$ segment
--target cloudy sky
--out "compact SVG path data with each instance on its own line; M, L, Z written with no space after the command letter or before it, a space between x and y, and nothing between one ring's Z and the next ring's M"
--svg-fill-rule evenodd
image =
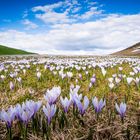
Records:
M75 0L13 0L0 0L0 44L33 52L44 54L78 54L76 55L84 54L108 54L128 47L140 41L140 0Z

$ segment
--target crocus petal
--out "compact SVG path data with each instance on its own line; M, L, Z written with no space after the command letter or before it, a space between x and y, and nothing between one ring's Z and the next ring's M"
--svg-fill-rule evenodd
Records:
M123 115L125 113L126 109L126 104L122 103L120 105L120 111Z
M98 104L98 100L95 96L92 100L92 101L94 108L97 108Z
M87 96L85 96L84 99L84 110L86 110L87 109L89 104L89 100Z
M115 105L117 111L120 113L120 109L117 103Z

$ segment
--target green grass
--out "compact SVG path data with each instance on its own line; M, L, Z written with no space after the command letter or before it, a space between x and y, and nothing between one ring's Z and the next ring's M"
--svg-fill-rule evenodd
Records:
M34 53L24 51L19 49L10 48L2 45L0 45L0 55L21 55L32 54Z
M36 125L31 119L28 124L28 136L30 140L36 139L40 140L45 138L44 134L48 134L46 130L50 131L50 139L66 139L71 140L75 139L88 140L92 139L107 140L118 140L116 139L128 140L132 139L134 140L139 139L140 133L140 91L140 84L137 88L134 81L128 86L126 79L127 78L123 78L119 84L115 84L115 86L111 91L108 85L108 78L112 77L113 74L117 74L117 78L120 73L128 77L134 77L132 78L140 77L140 73L135 74L135 76L131 76L130 74L135 66L131 67L134 63L134 61L124 61L112 67L106 67L107 72L106 77L102 75L101 69L98 65L94 68L87 67L92 64L93 59L89 59L90 64L84 63L87 60L81 59L75 64L81 67L86 66L86 70L76 70L76 68L71 66L72 57L69 61L63 56L63 59L59 58L58 60L64 60L60 66L65 66L64 73L71 71L73 73L73 77L70 79L66 77L62 80L59 74L60 69L58 70L56 69L52 71L57 71L56 75L49 69L44 69L44 64L49 64L56 67L60 65L55 62L49 60L53 60L53 58L46 58L47 63L33 63L38 61L33 60L37 57L31 56L32 57L24 56L22 58L14 57L1 57L0 60L2 62L4 61L24 59L31 60L28 64L31 65L29 69L26 68L26 64L6 63L4 64L6 71L0 71L0 75L4 75L5 79L2 81L0 78L0 109L6 109L12 105L15 106L19 103L20 104L28 100L41 101L43 105L46 105L46 101L44 100L44 96L47 90L55 86L60 86L62 91L61 96L65 97L66 95L69 99L70 87L71 83L72 84L81 86L78 94L82 93L83 96L87 96L90 100L90 104L84 115L82 117L78 112L73 111L73 105L70 106L68 113L64 117L62 107L59 98L56 104L58 111L53 119L51 125L47 130L47 121L42 109L39 110L35 116L35 119L39 121L40 128L39 126L36 132L33 127L32 122ZM92 98L96 96L98 99L105 98L106 102L106 105L100 114L98 119L92 104ZM115 102L119 103L122 102L126 102L127 106L126 114L124 119L124 123L121 122L121 119L115 108ZM18 127L18 122L16 119L12 125L12 132L16 139L22 139L22 131ZM3 140L7 139L6 136L6 129L4 123L0 121L0 139ZM15 78L11 78L9 75L10 73L14 73L16 68L20 69L17 76L22 78L22 82L20 84ZM96 76L96 81L92 88L91 87L89 91L89 86L90 80L94 73ZM9 86L10 80L15 84L14 90L10 90ZM100 63L106 60L105 58L99 59L97 57L93 57L95 61L100 62ZM41 73L41 77L38 81L36 74L38 68ZM20 65L25 66L26 74L24 75ZM118 59L111 59L107 62L114 62ZM78 73L82 74L82 79L79 79ZM139 61L140 60L136 61L136 65L139 66ZM124 69L120 72L119 67ZM87 76L85 73L85 71L89 72ZM70 64L68 68L66 64ZM65 118L65 117L67 118L67 123ZM78 79L78 82L75 80ZM67 62L65 65L66 60Z

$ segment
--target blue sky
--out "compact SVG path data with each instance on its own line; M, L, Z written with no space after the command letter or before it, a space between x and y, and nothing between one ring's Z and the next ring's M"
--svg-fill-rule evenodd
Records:
M90 54L100 54L104 52L107 54L115 51L120 50L140 41L139 35L140 29L139 27L140 23L140 0L95 0L97 1L89 0L62 0L64 1L56 0L0 0L0 38L1 36L0 44L7 45L13 47L41 53L68 54Z

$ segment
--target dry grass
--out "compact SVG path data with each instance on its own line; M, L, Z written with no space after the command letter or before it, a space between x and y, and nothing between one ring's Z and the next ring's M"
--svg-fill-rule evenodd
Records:
M100 68L87 68L89 73L88 78L85 74L85 70L78 71L73 68L69 68L64 71L72 71L74 75L71 79L72 80L64 79L62 83L62 79L57 75L59 74L55 75L49 70L44 71L44 64L40 64L34 65L30 63L31 67L24 76L22 71L20 71L18 76L22 77L22 86L15 82L16 86L13 92L9 90L9 83L11 80L14 81L12 78L8 77L5 81L1 83L0 88L0 107L5 109L12 105L23 102L30 99L37 101L43 99L44 94L47 89L50 89L54 86L60 86L62 89L62 96L69 96L69 87L71 83L81 85L80 91L83 95L87 95L90 99L90 101L93 96L97 96L99 98L105 97L106 101L106 106L103 111L100 115L98 122L92 106L92 103L90 102L90 106L83 117L79 115L75 118L72 112L72 105L67 116L68 122L68 126L66 126L62 129L59 128L59 122L57 118L56 122L56 126L54 130L51 130L51 134L50 139L53 140L140 140L140 112L139 107L140 95L139 97L140 91L136 87L134 81L131 85L128 90L128 86L126 80L122 81L111 92L108 86L108 82L107 78L111 77L112 74L119 73L118 68L120 66L124 67L122 73L128 75L132 70L129 63L125 62L117 65L112 68L107 68L107 73L106 77L103 77ZM128 96L127 106L127 110L125 118L124 124L122 124L119 116L116 112L114 105L116 101L118 102L125 101ZM38 136L34 134L31 128L31 122L29 123L28 140L43 140L42 134L43 135L41 128L40 128ZM16 120L12 126L12 130L14 138L12 139L21 139L17 121ZM5 123L0 122L0 140L7 140L7 132L5 127ZM90 79L94 73L97 80L94 86L89 90L88 85L89 87ZM36 67L40 70L42 74L41 80L39 82L36 77ZM84 77L76 83L75 80L80 78L78 76L79 72ZM15 70L10 66L6 75ZM37 115L44 117L44 113L40 110ZM96 57L98 58L94 61L100 62L100 58ZM57 106L62 109L60 104L58 101ZM56 66L56 63L51 63L51 65ZM0 73L1 75L6 73ZM136 76L140 76L139 74Z

